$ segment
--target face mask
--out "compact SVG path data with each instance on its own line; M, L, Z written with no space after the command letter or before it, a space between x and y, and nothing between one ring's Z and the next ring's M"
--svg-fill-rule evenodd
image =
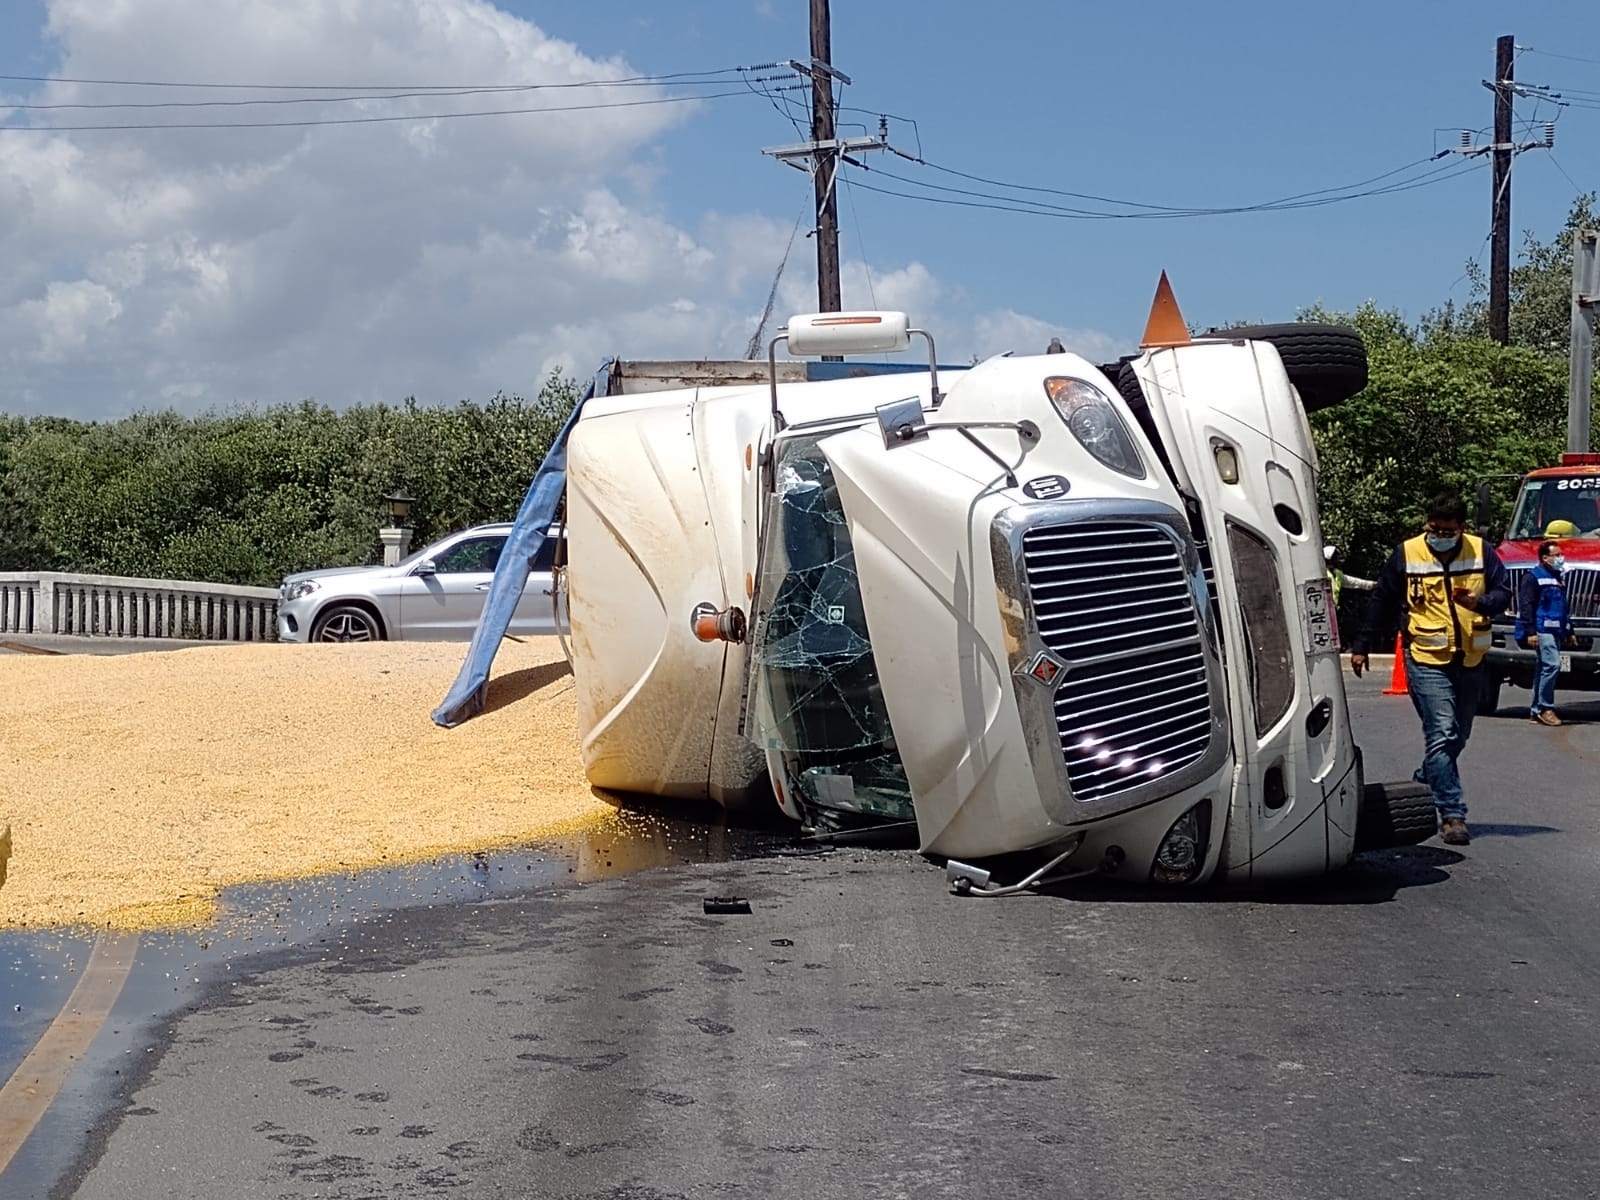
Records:
M1565 565L1565 560L1563 555L1558 554L1553 556L1552 563L1553 568L1558 572L1563 570Z
M1425 537L1426 543L1431 550L1437 553L1445 553L1455 549L1459 542L1459 535L1442 535L1429 533Z

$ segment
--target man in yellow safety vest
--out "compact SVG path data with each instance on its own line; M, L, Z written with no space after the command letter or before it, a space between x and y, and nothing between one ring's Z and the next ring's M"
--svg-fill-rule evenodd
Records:
M1451 845L1468 845L1467 808L1456 762L1470 735L1484 673L1482 662L1491 642L1491 620L1510 605L1509 575L1494 552L1481 538L1465 532L1466 506L1460 496L1446 492L1428 505L1425 532L1400 544L1381 570L1363 631L1352 643L1351 668L1358 677L1367 669L1369 648L1386 644L1398 624L1403 642L1407 688L1422 724L1425 758L1414 778L1429 785L1440 820L1442 840Z

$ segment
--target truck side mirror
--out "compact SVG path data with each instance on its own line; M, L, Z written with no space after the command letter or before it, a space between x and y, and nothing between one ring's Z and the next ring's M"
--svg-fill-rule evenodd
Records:
M928 438L928 429L919 397L912 397L879 406L875 409L877 421L886 449Z

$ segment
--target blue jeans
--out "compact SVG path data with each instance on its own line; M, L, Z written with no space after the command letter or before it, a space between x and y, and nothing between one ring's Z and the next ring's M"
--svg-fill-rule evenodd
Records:
M1557 637L1553 634L1539 633L1537 637L1538 649L1538 668L1532 691L1530 715L1535 717L1542 711L1553 710L1556 684L1560 669L1561 656Z
M1407 650L1405 661L1408 691L1422 723L1424 743L1423 765L1415 777L1429 786L1440 820L1455 817L1465 818L1467 811L1456 760L1469 739L1479 700L1484 672L1482 665L1468 668L1455 662L1445 668L1417 663Z

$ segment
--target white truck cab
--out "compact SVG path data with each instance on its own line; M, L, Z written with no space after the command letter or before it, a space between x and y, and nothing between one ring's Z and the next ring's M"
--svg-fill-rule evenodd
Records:
M904 313L831 313L791 317L758 377L751 364L618 364L605 394L585 404L567 445L568 600L584 765L597 787L733 804L770 803L818 830L913 822L922 852L950 861L959 888L993 892L983 860L1036 851L1050 878L1092 873L1165 884L1319 875L1352 859L1365 792L1345 699L1315 503L1315 458L1301 397L1273 341L1235 333L1190 341L1163 282L1143 351L1107 368L1070 353L993 358L965 370L939 369L930 337L928 367L887 373L830 362L819 380L805 363L775 359L779 340L795 355L834 358L905 351L917 333ZM1383 821L1389 842L1420 838Z

